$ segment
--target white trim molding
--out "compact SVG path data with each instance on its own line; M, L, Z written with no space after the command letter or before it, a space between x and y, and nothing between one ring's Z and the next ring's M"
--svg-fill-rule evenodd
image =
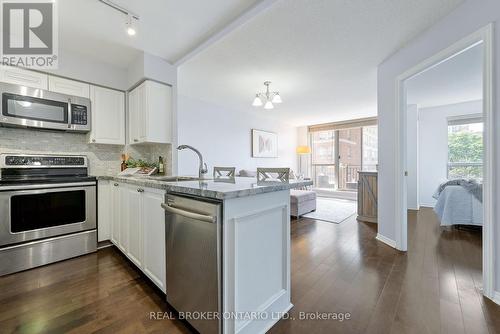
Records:
M491 298L490 299L497 304L500 305L500 292L498 291L494 291Z
M376 237L377 240L384 243L389 246L393 248L396 248L396 241L393 240L382 235L378 233Z
M494 113L494 102L493 95L494 89L493 72L494 68L493 23L488 25L452 45L398 76L395 83L396 95L395 135L396 150L395 154L397 175L395 185L395 192L396 198L394 215L396 238L394 247L402 251L407 251L407 210L406 199L407 193L405 176L406 162L406 94L405 81L448 60L453 57L477 45L482 44L484 52L483 61L483 108L484 130L484 166L483 173L484 177L483 200L484 219L483 230L483 279L484 295L493 300L498 301L494 295L495 270L494 265L495 261L493 224L494 220L494 193L493 186L496 181L494 177L494 163L495 159L494 140L494 125L496 121Z

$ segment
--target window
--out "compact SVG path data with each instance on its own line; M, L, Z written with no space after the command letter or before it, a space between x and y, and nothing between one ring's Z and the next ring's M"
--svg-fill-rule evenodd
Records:
M362 128L363 133L362 144L362 165L364 171L376 171L378 162L378 127L375 125L371 126L366 126Z
M362 122L343 123L338 128L335 124L331 125L314 126L309 129L310 133L310 141L312 149L312 175L314 182L314 187L318 189L329 190L334 190L357 191L358 171L363 170L376 171L378 160L378 135L377 126L374 121Z
M311 136L312 156L312 169L315 185L316 188L335 189L337 184L336 177L336 163L335 165L336 158L335 149L336 145L335 134L336 131L329 130L325 131L312 132Z
M452 118L448 119L448 164L447 169L448 179L454 179L458 178L482 180L483 174L483 123L481 117L467 118Z

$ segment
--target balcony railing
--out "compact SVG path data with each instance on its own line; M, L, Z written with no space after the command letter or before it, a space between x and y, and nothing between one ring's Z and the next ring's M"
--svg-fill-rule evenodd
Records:
M312 165L314 181L314 187L317 188L330 190L357 191L358 172L362 170L376 170L376 165L366 165L362 166L358 165L340 165L338 171L339 174L337 179L335 172L336 172L335 164L314 164Z

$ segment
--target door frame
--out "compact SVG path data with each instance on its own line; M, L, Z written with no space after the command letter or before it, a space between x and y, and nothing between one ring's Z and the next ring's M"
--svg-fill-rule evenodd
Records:
M396 224L396 249L407 252L407 188L405 175L406 167L406 145L407 127L406 102L407 95L405 82L415 76L446 61L478 44L483 44L483 109L484 129L483 202L483 289L483 294L490 299L494 299L494 260L493 227L494 209L493 205L494 165L494 125L493 72L494 66L493 23L486 26L453 44L400 75L396 79L395 85L396 93L396 150L395 155L397 176L395 185L396 189L394 220Z

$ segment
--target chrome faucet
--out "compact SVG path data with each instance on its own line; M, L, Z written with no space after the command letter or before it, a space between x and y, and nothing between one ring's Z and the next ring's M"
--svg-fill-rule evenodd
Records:
M198 155L199 159L199 178L202 179L204 178L204 175L208 173L208 169L206 163L203 162L203 158L201 153L198 150L191 146L187 145L181 145L177 147L177 150L189 149L193 151Z

